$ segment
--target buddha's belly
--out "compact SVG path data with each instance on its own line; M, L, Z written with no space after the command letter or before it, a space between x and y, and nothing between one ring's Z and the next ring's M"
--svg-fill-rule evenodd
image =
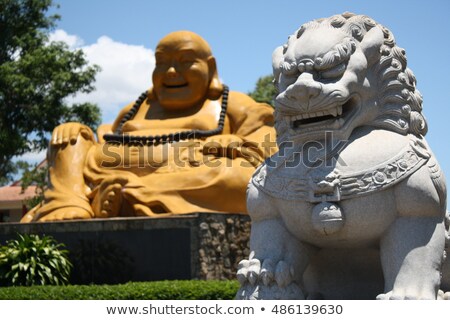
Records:
M203 164L204 160L203 153L203 141L195 140L176 142L151 146L142 145L138 146L125 145L105 144L97 146L94 152L94 160L97 167L108 170L122 170L132 172L139 176L145 175L152 172L172 172L197 167Z

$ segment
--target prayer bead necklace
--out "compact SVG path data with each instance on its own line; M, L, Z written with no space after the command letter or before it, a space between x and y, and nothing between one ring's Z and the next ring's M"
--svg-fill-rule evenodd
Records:
M106 142L112 144L141 145L153 145L169 143L189 139L195 139L204 138L219 134L223 131L227 108L229 88L225 84L223 87L221 110L217 128L210 130L197 130L183 131L167 134L151 136L136 136L122 133L122 128L125 123L133 118L147 97L148 91L143 92L138 98L131 109L123 117L113 134L105 134L103 137Z

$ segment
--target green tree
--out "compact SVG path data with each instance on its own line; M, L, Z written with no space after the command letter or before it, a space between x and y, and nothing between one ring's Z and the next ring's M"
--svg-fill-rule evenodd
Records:
M29 186L35 186L35 193L33 197L25 199L26 208L30 209L41 203L44 199L44 192L47 186L48 167L46 163L44 166L36 166L24 161L17 161L16 166L21 172L21 193L24 193Z
M58 124L69 121L78 121L94 128L100 123L100 110L96 105L89 103L69 105L65 99L79 92L89 92L94 89L93 84L99 66L89 66L82 50L71 51L67 45L61 42L49 42L49 33L56 27L56 21L61 18L57 15L48 15L49 9L54 6L52 0L0 0L0 184L8 182L19 168L17 164L13 161L13 157L22 155L27 152L44 150L48 144L49 134Z
M270 106L274 106L274 97L276 96L277 92L277 91L273 83L273 76L271 75L267 75L269 76L265 76L258 79L254 91L248 93L255 101L259 102L263 102L272 105Z

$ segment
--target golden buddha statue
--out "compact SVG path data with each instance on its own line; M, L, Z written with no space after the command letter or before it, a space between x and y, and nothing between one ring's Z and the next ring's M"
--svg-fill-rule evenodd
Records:
M48 156L50 184L43 203L33 209L22 218L22 222L101 218L121 216L161 216L199 212L219 212L246 213L245 193L248 182L256 167L268 156L275 151L270 142L276 140L273 126L273 109L268 105L256 102L246 95L228 90L219 80L215 60L206 41L196 34L188 31L178 31L168 35L159 42L155 52L156 64L153 74L153 87L141 95L136 102L129 104L121 111L113 124L100 126L97 133L98 142L90 128L78 123L65 123L55 128L50 143Z

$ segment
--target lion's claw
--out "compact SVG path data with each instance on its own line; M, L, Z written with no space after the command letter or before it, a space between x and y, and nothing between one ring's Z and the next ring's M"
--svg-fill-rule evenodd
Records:
M243 260L239 262L238 266L237 275L237 280L241 283L239 284L244 285L247 281L247 277L249 262L248 260Z
M258 281L260 275L261 267L261 262L257 259L252 259L249 261L248 274L248 278L249 282L253 285Z
M279 287L285 287L288 285L293 281L293 277L294 273L293 268L289 266L286 262L282 261L281 261L277 264L275 272L275 279Z
M272 282L274 278L274 274L273 270L275 270L274 263L273 261L269 259L265 259L263 262L261 270L261 278L264 285L268 286Z
M238 280L241 284L245 284L247 282L251 283L253 285L256 283L259 278L260 275L261 265L260 261L257 259L251 259L249 260L243 260L239 263L238 267L237 276Z

